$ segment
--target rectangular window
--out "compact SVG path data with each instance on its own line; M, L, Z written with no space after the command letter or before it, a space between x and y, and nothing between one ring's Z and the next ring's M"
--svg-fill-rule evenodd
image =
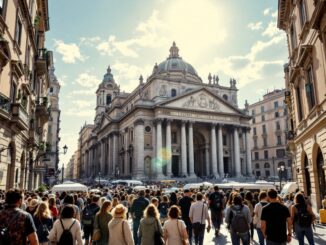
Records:
M255 124L255 117L252 118L252 123Z
M252 114L254 117L255 113L255 110L253 108L252 110Z
M280 130L281 129L280 124L280 122L278 120L276 123L276 130Z
M25 61L26 67L29 71L30 65L30 47L28 44L25 55Z
M261 113L265 112L264 111L264 106L261 106Z
M253 134L256 135L257 135L256 127L254 127L253 130Z
M285 155L285 150L283 149L276 149L276 154L277 158L283 158Z
M303 27L305 23L307 18L306 11L305 0L301 0L300 7L299 5L300 9L300 22L302 27Z
M256 176L259 177L260 177L261 174L260 171L256 171Z
M290 33L291 47L293 51L295 49L297 45L297 41L296 34L294 27L294 24L292 24L290 29Z
M259 160L259 152L255 152L255 160Z
M10 92L11 102L14 103L16 102L16 100L17 86L14 80L13 80L11 84L11 94Z
M277 145L282 145L282 141L281 136L277 136Z
M311 110L315 105L314 87L314 78L312 66L311 64L307 71L307 83L305 84L305 88L306 94L309 110Z
M266 125L262 125L262 128L263 134L266 134L267 130L266 132Z
M22 23L17 13L16 27L15 32L15 39L16 43L20 46L21 45L21 41L22 27Z
M278 108L279 104L278 106L278 101L275 101L274 103L274 107L275 109Z
M265 170L265 176L268 177L270 176L270 171L269 170Z
M172 136L171 134L172 138L172 143L175 144L177 143L177 132L172 132Z
M264 159L268 159L268 151L266 149L264 152Z
M226 146L227 146L227 138L225 134L222 135L223 145Z
M299 87L296 87L297 100L297 104L298 118L299 123L302 120L303 116L302 107L302 103L301 92Z
M261 117L261 121L265 121L265 115L262 115Z
M264 147L267 147L267 137L264 137L263 139Z
M254 148L258 148L257 139L255 137L254 142Z
M277 118L279 117L279 112L275 112L274 114L276 119Z

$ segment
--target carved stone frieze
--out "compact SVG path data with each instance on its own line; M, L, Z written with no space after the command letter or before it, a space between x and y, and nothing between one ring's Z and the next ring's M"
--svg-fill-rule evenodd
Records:
M218 111L220 111L220 107L218 103L218 101L213 98L207 98L207 97L204 93L200 93L202 94L190 96L187 101L183 104L184 107L189 108L204 108L213 110Z

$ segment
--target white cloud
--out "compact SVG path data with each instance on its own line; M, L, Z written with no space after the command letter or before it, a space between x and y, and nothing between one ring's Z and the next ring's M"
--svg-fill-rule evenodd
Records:
M248 28L252 30L258 30L262 29L262 22L259 22L255 23L250 23L248 24Z
M78 46L74 43L69 43L67 44L65 43L61 40L55 40L55 45L54 43L55 51L62 55L62 59L64 63L76 63L77 60L82 61L82 62L85 61L86 57L82 55Z
M63 87L67 85L66 79L69 77L65 75L61 75L58 79L60 86Z
M271 10L270 8L266 8L265 10L264 8L263 14L266 16L270 14Z
M79 75L75 81L76 81L76 83L83 87L92 88L97 88L101 81L94 75L90 74L89 74L85 72L80 74Z
M94 36L96 37L81 37L80 40L80 44L91 46L93 46L95 44L99 43L101 40L102 39L98 36Z
M78 95L86 95L86 96L88 95L95 96L95 91L88 89L86 90L74 90L69 93L68 96L72 97Z
M81 110L80 108L70 108L68 109L63 111L64 114L68 116L84 117L89 119L90 118L94 117L95 112L93 108L91 109L85 109Z
M72 102L75 106L76 107L84 110L87 109L94 109L95 105L95 98L94 96L93 100L83 99L85 100L81 99L73 100Z
M272 37L274 36L283 34L284 32L277 28L277 23L275 21L271 21L268 25L266 29L263 31L262 35L265 36Z
M277 18L278 14L278 11L276 11L271 14L271 15L273 18Z

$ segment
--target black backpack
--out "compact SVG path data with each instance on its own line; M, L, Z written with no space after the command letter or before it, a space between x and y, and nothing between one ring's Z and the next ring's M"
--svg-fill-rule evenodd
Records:
M0 245L10 245L11 243L11 238L9 232L8 227L4 227L0 229Z
M311 226L312 222L312 217L309 213L306 206L302 207L300 207L296 206L297 212L297 218L298 224L302 227L307 227Z
M94 222L95 218L95 216L97 209L96 207L92 207L91 205L87 205L84 209L82 213L82 224L85 226L92 226Z
M73 245L74 243L73 235L72 235L71 231L70 231L73 225L75 224L76 220L74 220L74 221L70 227L68 228L70 229L65 229L65 228L62 222L62 219L60 219L61 227L62 225L63 232L60 237L59 242L58 241L57 245Z
M210 208L214 210L219 210L223 208L223 198L222 194L218 192L215 192L211 194L211 197Z

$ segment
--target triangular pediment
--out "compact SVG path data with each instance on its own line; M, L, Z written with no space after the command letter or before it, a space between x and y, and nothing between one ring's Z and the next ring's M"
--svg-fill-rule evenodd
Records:
M110 117L105 113L104 112L101 116L100 124L99 125L99 129L101 129L105 127L106 127L106 125L110 123L112 121Z
M168 101L161 103L162 108L163 107L183 109L188 109L200 111L214 112L218 112L232 114L243 114L241 111L217 95L204 88L198 90L192 91L174 98Z

